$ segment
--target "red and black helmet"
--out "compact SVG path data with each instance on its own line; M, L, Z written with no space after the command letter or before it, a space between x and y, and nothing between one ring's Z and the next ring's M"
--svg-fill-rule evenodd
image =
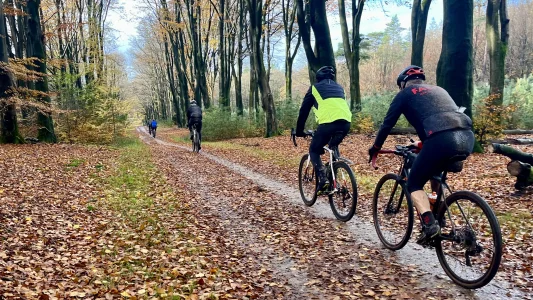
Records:
M397 84L401 89L401 82L405 82L409 80L418 79L426 80L425 79L425 75L424 70L420 67L415 65L411 65L402 70L402 71L398 76L397 80Z

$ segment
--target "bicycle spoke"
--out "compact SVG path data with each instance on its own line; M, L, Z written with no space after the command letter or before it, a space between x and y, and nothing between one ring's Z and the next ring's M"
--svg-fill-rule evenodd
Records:
M501 239L499 228L496 220L493 214L480 206L482 204L488 207L483 200L475 194L467 192L454 194L446 213L450 216L446 220L449 224L443 228L443 235L448 236L453 240L442 240L437 248L440 262L453 280L467 287L472 288L483 286L491 280L497 270L501 256Z

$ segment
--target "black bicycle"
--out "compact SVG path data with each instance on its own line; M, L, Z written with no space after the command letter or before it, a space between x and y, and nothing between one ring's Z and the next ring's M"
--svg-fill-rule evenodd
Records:
M502 236L498 221L493 211L483 198L477 194L469 191L457 191L453 192L446 182L448 172L460 172L462 168L462 162L466 159L465 155L452 157L448 164L449 168L440 175L433 178L438 184L437 200L431 208L441 227L441 235L436 237L423 246L435 248L440 263L447 275L456 283L464 288L473 289L483 287L493 279L498 270L502 255ZM393 250L398 250L405 246L410 238L413 229L414 213L411 197L406 188L407 179L413 162L419 149L415 146L396 146L396 150L380 150L379 153L391 153L401 157L402 161L398 174L391 173L384 175L376 186L373 199L373 214L374 224L379 238L386 248ZM376 169L376 155L372 160L372 166Z
M329 154L329 160L325 164L327 171L327 177L331 184L324 193L328 197L331 208L335 216L338 220L346 222L350 220L355 213L357 204L357 186L355 176L349 165L352 164L349 160L341 157L338 149L338 145L333 145L331 149L324 145L324 150ZM301 157L299 168L299 190L303 201L307 206L311 206L315 203L318 196L318 174L310 160L309 152ZM291 138L296 148L297 146L294 128L291 133ZM315 131L307 130L305 136L313 137ZM337 134L343 136L342 131ZM332 140L337 140L335 135Z
M198 153L200 149L200 137L198 132L196 128L196 124L193 124L192 127L192 151Z

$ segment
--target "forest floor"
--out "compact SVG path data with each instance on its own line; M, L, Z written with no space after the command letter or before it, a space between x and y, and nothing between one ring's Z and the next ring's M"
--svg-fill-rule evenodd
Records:
M359 188L358 216L346 224L336 221L324 200L309 208L302 204L297 191L297 165L306 145L295 148L286 135L272 139L244 139L204 144L201 154L191 153L186 131L160 128L157 139L150 138L143 128L138 128L134 137L110 147L67 145L0 145L0 165L4 170L0 188L0 298L11 299L100 298L150 299L155 298L182 299L384 299L389 298L422 299L454 299L526 298L533 289L531 267L533 261L531 233L532 190L517 195L512 188L514 181L506 175L506 158L489 154L473 155L462 174L450 182L457 189L472 189L486 198L497 213L504 233L504 259L496 279L484 288L472 292L458 287L443 272L434 253L411 242L401 251L393 253L381 247L371 223L369 199L374 185L382 174L396 166L398 161L380 159L380 171L372 171L366 163L366 150L372 139L364 136L349 136L341 149L343 154L354 162ZM392 139L389 146L402 141ZM521 147L533 153L533 148Z

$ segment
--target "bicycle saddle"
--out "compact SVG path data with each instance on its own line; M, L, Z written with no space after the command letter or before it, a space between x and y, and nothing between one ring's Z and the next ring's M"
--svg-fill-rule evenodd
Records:
M447 171L449 172L456 173L461 172L463 168L463 165L464 159L465 161L468 156L469 155L460 154L462 155L456 155L450 158L448 161L447 166L448 164Z

